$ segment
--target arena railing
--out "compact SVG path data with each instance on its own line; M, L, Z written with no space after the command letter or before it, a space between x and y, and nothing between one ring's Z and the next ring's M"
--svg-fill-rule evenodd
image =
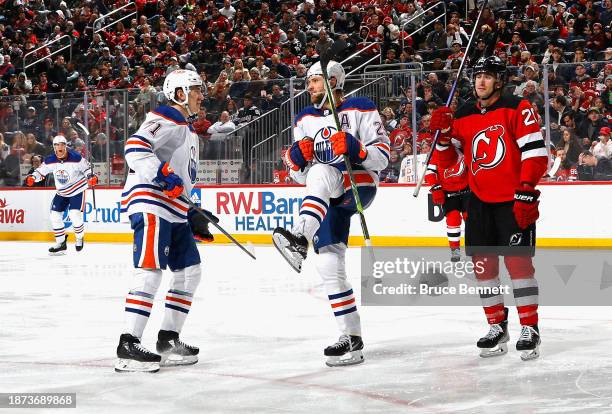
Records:
M134 2L130 2L104 15L97 18L94 22L92 26L94 31L94 34L104 30L109 27L113 26L119 22L137 15L136 6ZM133 8L133 10L126 15L103 26L101 26L107 18L109 18L113 15L119 13L123 11L127 11L128 8Z
M72 60L72 52L73 40L70 35L64 35L56 39L46 43L31 51L25 54L23 58L23 70L24 72L29 68L59 53L63 51L68 48L70 60ZM28 64L26 64L28 57L34 55L34 56L41 50L49 47L66 39L68 39L68 44L63 46L60 45L59 49L52 51L48 54Z
M435 17L427 23L419 27L419 28L408 35L410 37L417 33L423 29L429 26L442 17L444 18L444 26L446 29L447 23L447 9L445 1L440 1L425 9L421 12L417 13L408 20L402 24L401 31L404 32L407 25L411 23L415 20L421 17L427 15L425 14L441 5L443 6L443 13ZM405 39L402 35L402 41L401 45L403 51L404 50L405 44Z

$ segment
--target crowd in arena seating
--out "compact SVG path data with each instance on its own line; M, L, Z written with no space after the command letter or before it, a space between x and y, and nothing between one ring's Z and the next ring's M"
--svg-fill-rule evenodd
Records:
M348 48L340 59L360 50L364 53L348 63L354 67L380 53L380 63L391 66L417 62L423 65L424 75L413 98L409 88L398 91L396 101L386 100L388 106L380 109L393 145L392 161L384 176L392 183L403 158L414 153L428 153L433 136L429 128L429 113L446 102L472 30L475 34L474 45L468 56L471 62L481 56L494 53L506 61L510 68L506 92L526 97L533 105L542 126L545 110L543 65L548 64L548 85L550 93L550 139L562 162L553 179L604 179L611 175L610 126L612 103L612 43L611 38L612 0L489 0L478 28L473 28L479 8L462 0L446 1L444 9L439 1L389 0L346 1L341 0L272 1L136 0L133 4L123 0L0 0L0 185L20 185L19 164L33 164L51 151L50 138L59 133L69 138L70 145L101 162L121 153L122 140L142 122L145 112L163 100L159 92L165 75L179 67L198 71L204 82L205 103L195 126L209 152L209 137L233 129L282 104L289 96L287 77L303 78L307 70L337 37L346 40ZM457 93L450 106L460 105L471 93L469 74L464 73L458 82ZM89 135L85 136L75 126L75 120L83 121L83 112L87 110ZM87 108L82 104L85 91L91 99ZM417 129L417 148L413 148L412 131ZM414 105L418 122L413 125L411 112ZM109 119L114 120L110 128L104 127ZM440 12L446 10L446 18L438 18ZM120 8L108 18L99 18Z

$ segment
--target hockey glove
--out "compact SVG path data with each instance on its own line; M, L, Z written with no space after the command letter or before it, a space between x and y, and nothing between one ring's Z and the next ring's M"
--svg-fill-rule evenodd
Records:
M521 188L516 190L514 197L515 203L514 201L513 211L517 224L521 229L525 229L532 224L535 223L539 216L538 207L539 203L538 199L540 194L540 190L536 190L531 186L525 185Z
M35 183L35 177L33 175L29 175L25 177L25 182L28 187L32 187Z
M453 114L451 109L447 107L442 107L435 109L432 113L430 121L430 129L433 131L440 130L439 140L441 144L447 144L450 138L450 132L452 128L453 122Z
M430 190L432 196L432 200L434 204L439 205L443 205L445 202L445 193L442 189L441 185L437 184L433 186L432 186Z
M367 157L367 151L363 143L347 132L340 131L333 134L330 138L332 149L335 156L348 155L350 162L356 164L361 164Z
M214 241L214 236L210 232L208 227L209 221L201 214L194 208L190 208L188 214L188 220L190 227L195 239L204 242L210 242ZM206 212L212 217L215 223L219 223L219 219L210 212L203 209Z
M312 161L314 153L314 140L308 137L306 137L298 141L294 142L288 151L285 152L284 162L287 167L294 171L302 170L306 167L308 162Z
M88 179L88 183L90 187L93 187L97 185L98 183L98 178L95 174L91 174L87 177Z
M184 189L182 180L179 176L175 174L173 169L169 165L167 162L162 162L158 170L156 178L153 180L161 186L164 193L166 195L172 199L179 197L183 192Z

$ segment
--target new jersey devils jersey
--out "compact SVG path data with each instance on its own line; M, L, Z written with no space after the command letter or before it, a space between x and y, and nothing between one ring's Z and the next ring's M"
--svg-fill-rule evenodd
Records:
M361 165L353 168L367 170L368 174L360 173L355 176L358 186L362 179L374 183L378 183L378 173L388 165L390 150L388 137L375 105L370 99L362 97L350 97L336 107L341 129L359 139L366 147L368 154L365 160ZM313 163L321 163L333 165L343 171L345 170L343 157L334 155L331 146L329 138L337 131L333 115L329 109L318 109L310 105L297 115L294 124L294 136L295 142L307 137L314 139L314 158ZM291 171L292 178L299 183L304 184L308 169L303 172L299 171Z
M535 186L546 170L548 155L543 137L532 106L527 100L512 96L501 96L491 107L481 108L473 101L467 103L456 111L450 135L457 139L463 148L470 189L481 200L487 202L504 202L513 200L515 191L525 182ZM448 145L437 145L436 150L442 165L449 167L456 163L457 153Z
M182 179L184 188L184 195L189 197L196 180L199 151L199 142L198 137L192 127L177 109L167 106L161 106L146 115L146 119L136 133L130 136L126 142L125 149L125 158L130 170L125 184L121 202L121 212L128 216L138 212L155 214L171 222L183 222L187 220L188 204L178 199L170 199L163 193L162 189L154 180L157 175L157 171L162 161L167 162L177 175Z
M453 144L450 148L455 150L457 154L457 158L456 163L448 167L443 167L439 161L439 151L434 151L426 172L425 178L425 182L431 185L440 184L443 190L449 192L454 192L462 190L468 187L468 175L464 160L464 156L457 146L461 144L456 140L452 140Z

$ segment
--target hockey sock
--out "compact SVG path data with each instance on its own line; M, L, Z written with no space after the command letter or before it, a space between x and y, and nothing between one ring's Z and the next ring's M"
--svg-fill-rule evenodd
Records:
M347 280L345 269L345 255L346 247L342 244L336 244L320 248L316 260L316 266L319 273L323 280L328 299L339 329L344 334L361 336L361 330L360 317L357 309L355 297L353 290L350 284Z
M319 197L309 195L304 198L301 206L298 220L295 228L295 232L303 234L307 240L311 241L315 233L316 233L327 213L329 202L329 198L325 200Z
M51 211L50 216L52 226L55 239L56 243L60 243L64 241L65 233L65 228L63 220L63 213L55 211Z
M499 260L497 256L478 256L474 255L472 259L475 265L474 269L479 287L490 288L498 288L500 285L499 276ZM501 322L505 319L503 294L488 294L482 293L480 296L485 315L489 324L496 324Z
M461 215L459 211L455 210L446 213L447 234L450 248L453 249L460 247L461 225Z
M199 264L173 272L173 278L165 299L165 308L164 317L161 328L163 330L176 332L180 333L184 324L191 307L193 296L201 280L201 268Z
M136 268L134 274L134 279L133 286L126 298L125 309L125 333L129 333L137 338L141 338L149 318L153 304L154 298L162 278L162 271L158 269L154 270L148 269Z
M534 325L538 323L538 313L539 291L537 280L534 277L535 270L533 266L531 257L527 256L509 256L505 258L505 263L512 280L513 292L521 325Z
M70 219L71 219L76 239L83 239L84 235L84 229L83 212L72 208L69 212Z

